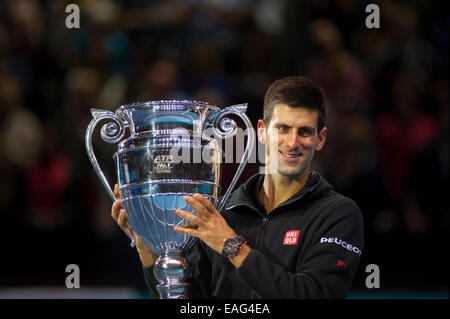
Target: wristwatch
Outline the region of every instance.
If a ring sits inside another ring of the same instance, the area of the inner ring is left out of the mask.
[[[241,245],[247,242],[243,236],[239,234],[239,236],[232,237],[225,240],[223,246],[222,255],[227,258],[233,257],[238,254]]]

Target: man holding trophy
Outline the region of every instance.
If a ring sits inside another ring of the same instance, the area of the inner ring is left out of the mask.
[[[173,215],[184,223],[168,223],[175,234],[198,239],[185,251],[186,264],[172,269],[169,263],[161,261],[161,253],[152,250],[133,229],[140,229],[136,222],[130,232],[131,206],[124,205],[124,186],[116,185],[114,191],[115,202],[112,207],[112,217],[130,238],[134,238],[143,267],[147,285],[154,298],[163,297],[161,287],[170,284],[172,280],[161,278],[171,271],[175,273],[182,269],[183,284],[178,281],[175,285],[188,285],[187,294],[182,293],[181,297],[204,298],[344,298],[349,289],[359,263],[363,246],[363,223],[360,210],[352,200],[337,193],[319,173],[310,169],[315,152],[323,148],[327,134],[325,123],[325,100],[322,89],[312,81],[303,77],[288,77],[276,81],[268,88],[264,100],[264,118],[258,121],[257,137],[266,147],[265,174],[256,174],[233,192],[218,209],[214,197],[197,191],[181,193],[175,200],[187,204],[171,207]]]

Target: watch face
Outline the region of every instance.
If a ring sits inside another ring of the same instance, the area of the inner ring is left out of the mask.
[[[234,247],[230,245],[228,245],[224,248],[224,252],[227,254],[229,254],[233,253]]]
[[[237,254],[239,250],[241,243],[245,242],[239,239],[241,238],[237,237],[233,237],[226,240],[223,246],[223,250],[222,254],[226,256],[227,257],[231,257]]]
[[[228,253],[232,253],[235,249],[236,247],[236,243],[231,241],[228,241],[225,246],[224,249],[224,251]]]
[[[231,238],[229,242],[230,246],[234,247],[238,245],[239,245],[239,241],[238,238],[234,237],[232,238]]]

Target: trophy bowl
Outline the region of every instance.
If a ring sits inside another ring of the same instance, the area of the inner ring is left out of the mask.
[[[96,109],[90,109],[93,117],[86,131],[86,147],[89,158],[103,185],[113,201],[115,200],[112,190],[96,159],[92,146],[92,135],[97,124],[102,121],[109,121],[101,128],[101,136],[104,141],[110,143],[118,143],[118,150],[113,156],[115,163],[120,196],[129,221],[128,227],[135,232],[148,248],[160,256],[153,267],[155,278],[160,283],[156,286],[161,298],[188,298],[189,285],[185,280],[189,269],[184,254],[195,242],[197,238],[175,232],[173,227],[187,225],[187,221],[173,213],[176,208],[197,214],[195,210],[184,201],[183,197],[199,193],[212,202],[217,209],[221,211],[244,168],[255,143],[255,138],[251,123],[245,113],[248,104],[235,105],[222,109],[204,102],[168,100],[123,105],[114,112]],[[246,147],[238,169],[225,194],[220,202],[222,163],[223,154],[219,138],[227,138],[236,134],[236,123],[229,118],[230,114],[239,117],[246,125],[248,138]],[[127,129],[130,135],[124,139]]]

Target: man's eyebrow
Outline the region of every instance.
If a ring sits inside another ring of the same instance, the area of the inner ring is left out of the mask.
[[[281,122],[276,122],[275,121],[274,126],[280,126],[291,127],[291,126],[285,123]]]
[[[315,127],[304,125],[306,126],[301,126],[297,129],[303,129],[310,130],[314,131],[315,129]]]

